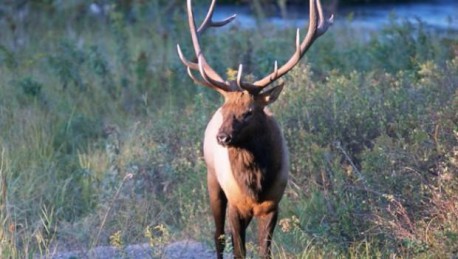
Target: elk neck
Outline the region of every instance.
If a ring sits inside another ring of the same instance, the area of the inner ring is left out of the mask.
[[[275,180],[276,174],[281,168],[281,154],[275,154],[282,149],[277,146],[276,140],[270,129],[273,125],[268,125],[269,119],[266,119],[266,125],[260,125],[250,138],[243,142],[236,145],[227,147],[229,158],[234,176],[240,188],[249,196],[258,202],[263,199],[266,190],[269,190]]]

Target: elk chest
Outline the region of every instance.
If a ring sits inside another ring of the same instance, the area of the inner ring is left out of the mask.
[[[282,135],[275,140],[267,139],[257,139],[254,136],[254,142],[252,146],[231,147],[226,147],[219,144],[216,137],[218,133],[219,128],[222,123],[223,117],[219,108],[214,114],[206,129],[204,143],[204,153],[207,166],[213,167],[216,177],[227,198],[229,203],[236,207],[241,213],[255,216],[264,214],[276,208],[279,201],[285,188],[288,176],[288,158],[287,149]],[[280,130],[272,118],[273,127],[276,127],[277,133],[281,135]],[[270,113],[266,110],[265,112],[270,116]]]

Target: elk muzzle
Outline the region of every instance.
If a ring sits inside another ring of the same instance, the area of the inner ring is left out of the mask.
[[[241,139],[240,138],[245,134],[247,127],[247,123],[237,118],[241,116],[235,116],[234,111],[225,111],[227,112],[222,111],[223,115],[223,121],[220,127],[216,136],[216,139],[219,145],[225,147],[229,146],[233,146],[239,143]],[[223,110],[229,108],[223,106]],[[229,114],[225,113],[228,112]],[[240,111],[235,111],[238,112]]]
[[[230,134],[222,132],[223,133],[218,133],[218,135],[216,136],[218,144],[225,147],[231,144],[233,140],[232,134]]]

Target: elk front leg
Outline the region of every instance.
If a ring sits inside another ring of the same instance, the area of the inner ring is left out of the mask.
[[[273,233],[275,228],[278,216],[278,211],[277,209],[273,211],[259,217],[258,220],[258,231],[259,253],[259,257],[264,259],[267,258],[271,258],[271,245]]]
[[[227,205],[227,199],[215,176],[214,172],[209,170],[207,176],[207,181],[211,208],[214,219],[215,225],[215,229],[214,240],[218,259],[222,259],[223,257],[225,242],[224,230],[226,209]]]
[[[235,207],[231,206],[229,208],[229,219],[231,224],[232,240],[234,258],[238,259],[246,257],[246,250],[245,243],[246,229],[250,222],[252,218],[252,216],[241,215]]]

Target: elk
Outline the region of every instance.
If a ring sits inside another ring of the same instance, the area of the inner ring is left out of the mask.
[[[242,258],[246,257],[245,238],[246,229],[253,217],[258,219],[258,228],[259,256],[263,258],[271,258],[271,242],[278,215],[279,205],[287,183],[289,170],[288,151],[280,128],[267,107],[278,98],[285,83],[274,83],[296,65],[317,38],[324,34],[333,22],[333,15],[328,19],[324,18],[320,0],[310,0],[310,8],[308,32],[301,42],[299,28],[296,34],[296,49],[289,60],[279,68],[276,61],[273,71],[262,79],[251,83],[243,80],[243,65],[239,66],[236,80],[226,81],[208,64],[200,45],[199,38],[208,28],[224,26],[236,18],[236,14],[221,21],[214,21],[213,16],[216,0],[212,0],[208,12],[201,25],[196,27],[191,0],[187,0],[187,11],[190,34],[196,57],[192,61],[185,58],[179,44],[177,48],[179,57],[187,69],[188,76],[197,83],[215,90],[224,97],[224,103],[214,114],[207,126],[204,139],[204,157],[207,168],[207,182],[211,209],[214,219],[216,230],[214,236],[217,258],[223,258],[224,242],[224,228],[227,212],[231,230],[234,258]]]

